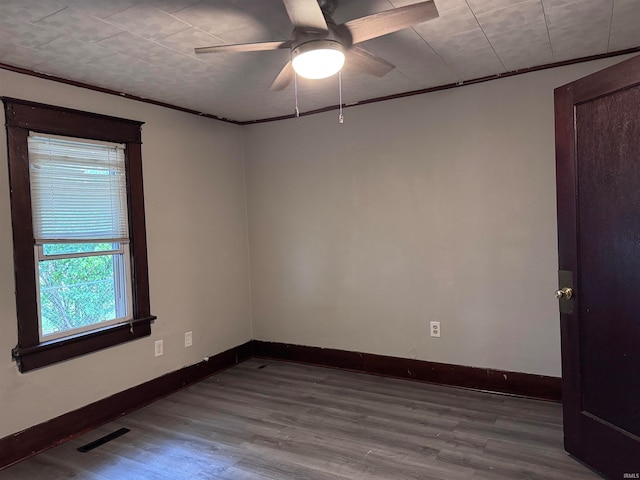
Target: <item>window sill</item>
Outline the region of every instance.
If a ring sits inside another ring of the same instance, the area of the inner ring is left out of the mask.
[[[22,373],[63,361],[150,335],[151,331],[151,322],[157,318],[154,316],[149,316],[121,324],[111,326],[85,333],[41,343],[35,346],[22,348],[18,346],[12,350],[12,356],[16,360],[19,369]]]

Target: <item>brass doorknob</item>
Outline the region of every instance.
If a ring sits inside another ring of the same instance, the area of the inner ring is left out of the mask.
[[[565,287],[555,292],[555,296],[558,300],[563,299],[563,298],[568,300],[572,298],[573,294],[573,290],[571,288]]]

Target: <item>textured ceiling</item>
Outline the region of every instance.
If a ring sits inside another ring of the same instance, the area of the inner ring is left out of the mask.
[[[281,0],[0,0],[0,63],[29,69],[238,121],[246,121],[291,114],[294,109],[293,85],[280,92],[270,92],[269,86],[288,58],[288,51],[195,55],[193,47],[232,43],[289,39],[291,27]],[[383,78],[368,77],[345,69],[343,75],[343,103],[348,103],[467,80],[524,68],[640,46],[640,0],[435,0],[441,17],[410,29],[365,42],[362,46],[396,65],[396,69]],[[324,80],[299,82],[299,107],[302,112],[338,104],[338,76]],[[412,3],[416,0],[341,0],[334,17],[338,23],[380,11]]]

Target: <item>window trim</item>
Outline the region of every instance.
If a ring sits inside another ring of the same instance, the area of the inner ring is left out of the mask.
[[[21,372],[25,372],[136,339],[151,335],[151,322],[157,318],[150,313],[148,270],[141,153],[141,122],[6,97],[0,97],[4,103],[7,139],[14,255],[15,284],[18,327],[18,344],[11,352]],[[33,232],[27,139],[30,131],[34,132],[125,144],[127,149],[125,153],[129,223],[133,320],[124,324],[118,324],[63,338],[40,342],[39,331],[34,252],[35,241]]]

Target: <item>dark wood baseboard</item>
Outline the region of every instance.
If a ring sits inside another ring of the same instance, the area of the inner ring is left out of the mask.
[[[254,356],[262,358],[284,360],[336,368],[391,377],[414,380],[538,399],[561,402],[561,378],[539,375],[441,363],[341,350],[253,340]]]
[[[0,469],[4,468],[86,432],[176,391],[186,386],[200,381],[213,374],[250,358],[253,350],[253,341],[244,344],[210,357],[209,359],[164,375],[43,423],[0,439]]]
[[[253,357],[282,360],[336,368],[397,378],[407,379],[554,401],[561,401],[561,378],[463,366],[340,350],[253,340],[211,357],[207,360],[164,375],[48,421],[0,439],[0,470],[133,411],[231,366]]]

